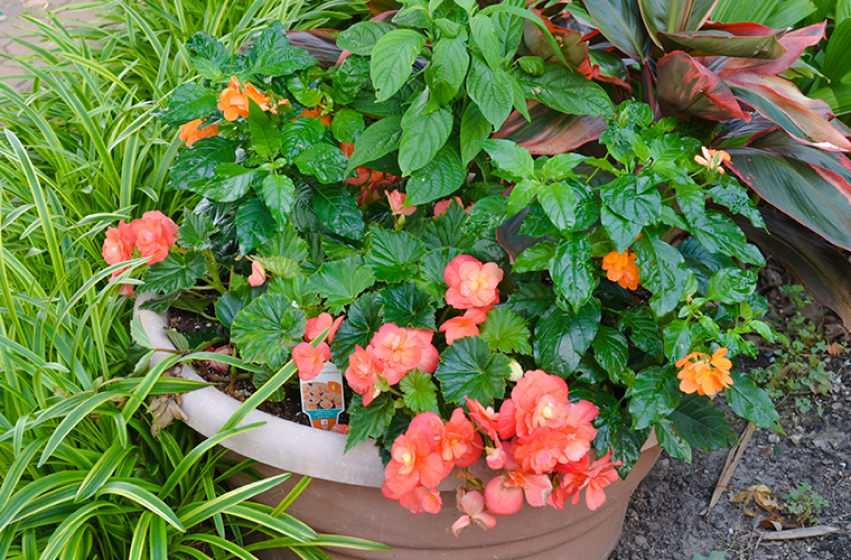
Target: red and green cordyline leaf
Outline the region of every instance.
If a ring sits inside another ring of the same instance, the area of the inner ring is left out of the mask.
[[[661,47],[656,36],[658,32],[666,32],[670,33],[697,30],[707,21],[718,0],[689,0],[683,1],[661,0],[639,0],[638,2],[645,25],[649,31],[651,38]]]
[[[824,101],[805,97],[792,83],[775,76],[752,74],[743,74],[727,79],[727,83],[740,100],[744,101],[762,115],[776,123],[797,140],[826,150],[847,151],[851,150],[851,142],[825,119],[831,115],[831,109]]]
[[[751,73],[777,75],[789,69],[800,57],[805,49],[816,44],[824,37],[826,24],[823,22],[787,33],[778,40],[779,44],[787,50],[780,58],[769,59],[744,58],[721,56],[705,56],[695,58],[703,65],[723,79],[743,73]]]
[[[679,51],[666,55],[657,63],[658,102],[663,115],[674,115],[691,114],[708,120],[723,121],[737,118],[746,121],[750,120],[750,115],[741,110],[738,100],[728,86],[715,74],[686,53]]]
[[[640,10],[635,0],[585,0],[585,6],[588,13],[599,30],[610,42],[637,62],[643,64],[652,55],[653,42],[646,29],[642,20]]]
[[[837,313],[847,328],[851,328],[851,285],[848,281],[851,276],[851,263],[845,255],[831,244],[788,216],[770,207],[763,206],[760,211],[770,233],[762,229],[754,227],[747,219],[737,216],[733,218],[750,239],[777,258],[785,268],[794,275],[814,298]]]
[[[587,76],[591,75],[592,69],[589,57],[589,45],[582,33],[575,30],[557,26],[548,18],[542,15],[540,10],[530,9],[534,14],[538,16],[553,36],[557,38],[562,54],[570,67]],[[524,32],[523,36],[524,44],[531,55],[540,56],[546,63],[561,64],[561,60],[552,49],[545,39],[541,30],[527,19],[524,23]]]
[[[851,250],[851,161],[842,154],[826,152],[802,145],[778,131],[763,135],[746,147],[726,149],[733,159],[729,166],[739,178],[750,186],[766,201],[833,244]]]
[[[513,111],[501,128],[491,137],[511,140],[528,150],[532,155],[555,155],[573,150],[590,141],[596,140],[607,127],[606,120],[602,117],[596,117],[584,115],[570,115],[559,112],[530,99],[526,105],[532,121],[528,121],[519,112]]]
[[[669,33],[659,32],[658,37],[663,48],[669,52],[680,49],[695,55],[713,55],[745,58],[768,59],[778,59],[787,51],[779,42],[777,36],[777,31],[761,25],[740,23],[730,24],[717,24],[709,23],[700,30],[676,33]]]
[[[321,29],[303,30],[291,30],[287,32],[287,38],[292,46],[305,50],[311,54],[324,66],[332,66],[336,64],[343,50],[337,46],[335,34],[339,32],[339,30],[319,28]]]

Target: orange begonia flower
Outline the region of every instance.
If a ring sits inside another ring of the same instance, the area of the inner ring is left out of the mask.
[[[621,253],[614,251],[605,256],[602,263],[602,269],[607,272],[607,277],[610,281],[617,282],[621,287],[632,290],[636,290],[640,284],[639,269],[635,264],[636,254],[628,250]]]
[[[342,315],[335,320],[329,313],[323,312],[317,317],[308,319],[306,329],[305,338],[311,342],[323,332],[327,329],[330,329],[326,339],[328,343],[332,343],[335,334],[346,316]]]
[[[728,351],[726,348],[720,348],[711,357],[706,354],[694,352],[676,362],[676,367],[682,368],[677,377],[681,380],[680,391],[689,394],[696,392],[700,395],[712,396],[718,392],[734,384],[729,370],[732,366],[731,361],[725,357]]]
[[[299,377],[301,380],[308,381],[316,377],[322,370],[326,361],[331,360],[331,354],[330,349],[327,343],[323,342],[317,347],[303,341],[293,349],[292,358],[299,372]]]
[[[481,308],[499,303],[499,291],[497,287],[502,280],[504,273],[496,263],[490,262],[484,264],[469,255],[458,255],[448,263],[444,271],[444,279],[449,287],[446,293],[446,300],[448,304],[457,309]]]
[[[698,155],[693,158],[697,163],[710,169],[711,170],[717,170],[720,174],[724,174],[725,170],[721,166],[723,163],[731,161],[731,157],[725,150],[712,150],[701,146],[702,156]]]
[[[196,119],[186,123],[180,127],[179,139],[185,141],[187,148],[191,147],[195,142],[203,138],[218,136],[218,124],[214,124],[203,127],[200,127],[203,121],[200,119]]]
[[[234,121],[239,117],[248,118],[249,114],[249,100],[253,100],[257,104],[265,111],[269,109],[270,97],[260,92],[255,86],[250,83],[241,83],[236,77],[232,77],[227,88],[221,92],[218,105],[218,109],[223,111],[225,120]]]
[[[164,261],[168,255],[170,248],[176,241],[179,227],[169,218],[158,211],[151,211],[143,214],[142,218],[133,221],[130,225],[132,232],[135,236],[135,243],[140,252],[142,257],[150,257],[147,263],[152,264]]]
[[[387,197],[392,213],[398,215],[410,216],[416,212],[416,206],[409,206],[405,207],[404,205],[407,195],[397,190],[394,191],[385,193]]]

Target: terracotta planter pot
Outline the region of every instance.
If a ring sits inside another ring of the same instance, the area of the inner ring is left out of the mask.
[[[440,514],[411,514],[397,503],[384,498],[380,490],[385,472],[376,449],[371,442],[362,443],[343,455],[346,436],[301,425],[255,410],[242,423],[267,422],[262,427],[226,440],[223,445],[237,455],[259,461],[254,469],[266,476],[289,472],[295,474],[284,484],[254,499],[275,507],[302,475],[315,478],[287,511],[321,533],[343,534],[382,542],[392,547],[393,551],[381,552],[330,549],[327,553],[334,559],[459,560],[605,560],[617,544],[631,494],[653,466],[661,451],[653,435],[644,446],[639,460],[626,480],[619,480],[607,487],[605,505],[592,513],[582,499],[577,505],[566,504],[564,512],[550,507],[536,508],[526,505],[514,516],[498,518],[497,528],[486,532],[472,526],[456,539],[449,528],[460,515],[454,506],[455,477],[449,475],[442,485],[444,506]],[[239,406],[239,402],[214,388],[208,387],[184,395],[182,408],[189,417],[188,424],[203,436],[209,437],[215,434]],[[163,329],[167,324],[166,316],[138,309],[140,304],[152,296],[145,294],[138,298],[135,311],[154,345],[161,348],[173,348]],[[257,555],[267,560],[288,560],[294,557],[287,551],[268,551]],[[202,380],[191,367],[183,366],[181,374],[185,378]],[[235,476],[228,481],[235,485],[246,484],[247,478]],[[483,460],[472,468],[488,471]],[[154,362],[164,358],[163,354],[154,356]]]

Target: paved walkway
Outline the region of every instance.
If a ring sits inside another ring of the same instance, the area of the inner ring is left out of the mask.
[[[13,37],[24,37],[29,34],[33,25],[19,16],[26,12],[36,15],[43,13],[47,10],[56,10],[62,8],[71,3],[71,0],[0,0],[0,11],[5,17],[0,23],[0,54],[15,57],[27,56],[32,52],[26,47],[15,42]],[[13,60],[0,58],[0,80],[22,75],[22,68]],[[92,14],[88,12],[70,12],[75,19],[87,20],[92,18]],[[14,80],[15,85],[23,85],[22,81]]]

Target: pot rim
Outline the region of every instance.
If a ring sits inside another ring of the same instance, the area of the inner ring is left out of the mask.
[[[219,444],[243,456],[285,471],[344,484],[380,488],[384,481],[384,467],[372,438],[360,443],[344,454],[346,436],[336,432],[326,431],[292,422],[255,409],[249,413],[239,426],[262,422],[262,426],[227,439]],[[213,437],[242,403],[211,386],[182,394],[181,407],[188,417],[185,423],[205,437]],[[133,315],[140,318],[143,329],[155,347],[170,350],[176,349],[164,330],[168,327],[167,312],[160,314],[139,307],[157,294],[147,291],[136,298]],[[178,373],[183,378],[205,382],[189,364],[182,364]],[[642,447],[642,452],[658,445],[654,431]],[[156,351],[150,361],[153,366],[170,354]],[[440,490],[455,489],[451,475],[440,486]],[[491,470],[484,466],[483,472]]]

